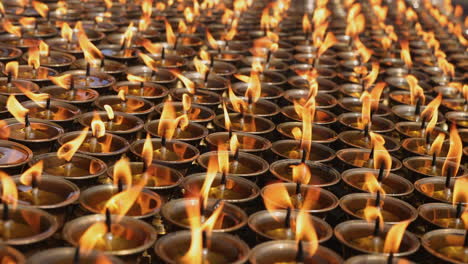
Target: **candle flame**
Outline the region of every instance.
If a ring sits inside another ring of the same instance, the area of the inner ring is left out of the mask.
[[[449,167],[451,167],[450,163],[448,162],[453,162],[454,166],[451,172],[453,174],[449,176],[457,175],[460,166],[461,160],[463,153],[463,143],[456,127],[456,123],[455,125],[454,123],[450,129],[450,144],[448,153],[445,161],[444,162],[442,169],[442,176],[446,176],[449,172]]]
[[[174,46],[176,42],[177,37],[176,36],[174,33],[173,29],[170,23],[166,20],[163,22],[165,23],[166,33],[166,40],[169,45]]]
[[[200,60],[201,58],[204,61],[209,61],[211,60],[210,55],[208,52],[202,49],[201,49],[199,53]]]
[[[247,110],[248,109],[248,105],[246,101],[239,97],[235,94],[230,83],[228,83],[228,92],[229,100],[233,108],[236,112],[241,113]],[[229,119],[227,111],[225,113],[225,118]],[[230,120],[229,122],[229,128],[230,126]],[[228,129],[227,125],[226,128]]]
[[[149,40],[147,39],[143,39],[142,42],[143,47],[150,53],[153,54],[160,54],[162,50],[163,46],[159,43],[153,43]]]
[[[249,101],[250,102],[254,103],[258,101],[261,96],[261,83],[260,79],[259,72],[258,70],[252,70],[250,74],[250,77],[248,83],[247,88],[245,92],[245,97],[247,97]]]
[[[36,163],[21,174],[20,178],[20,182],[25,185],[30,186],[31,186],[33,182],[33,179],[34,177],[37,182],[40,182],[43,170],[43,160],[40,160],[40,161]]]
[[[19,122],[23,124],[25,124],[25,118],[29,111],[29,110],[22,106],[20,102],[18,101],[14,95],[10,95],[7,100],[6,107],[7,109],[14,118]]]
[[[96,222],[91,225],[81,236],[79,240],[80,250],[86,253],[90,252],[96,248],[105,248],[105,247],[107,243],[105,237],[106,234],[112,230],[109,230],[104,222]]]
[[[374,84],[379,74],[379,70],[380,68],[378,62],[374,62],[373,64],[372,62],[372,69],[370,73],[365,77],[364,76],[363,80],[365,83],[365,89],[367,89]]]
[[[354,37],[354,43],[356,47],[356,50],[359,55],[361,58],[361,62],[363,63],[367,63],[371,57],[373,53],[373,51],[365,46],[357,36],[355,39]]]
[[[364,209],[364,217],[366,221],[370,223],[375,221],[377,218],[380,223],[379,227],[380,227],[381,230],[384,225],[384,221],[382,213],[380,207],[375,206],[369,203],[368,203]]]
[[[36,23],[36,18],[32,17],[23,17],[19,19],[19,23],[23,26],[26,27],[30,26],[34,26]]]
[[[26,96],[31,100],[35,102],[38,105],[45,108],[46,100],[50,98],[50,95],[45,93],[34,93],[28,89],[20,85],[18,85],[17,88]]]
[[[422,120],[427,122],[431,120],[433,118],[435,118],[436,123],[437,121],[437,117],[438,109],[442,101],[442,94],[440,94],[430,102],[421,113],[420,117],[421,117]],[[426,128],[427,130],[432,131],[433,126]]]
[[[303,32],[306,33],[307,33],[311,32],[312,26],[309,19],[307,14],[305,14],[303,15],[302,24]]]
[[[41,57],[48,57],[50,53],[49,50],[49,45],[47,45],[42,39],[39,43],[39,52]]]
[[[207,28],[206,31],[206,36],[208,43],[212,49],[219,49],[219,46],[216,40]]]
[[[38,12],[38,14],[44,18],[47,18],[49,12],[49,8],[48,5],[39,1],[32,1],[32,5],[34,9]]]
[[[14,79],[18,78],[19,65],[18,61],[11,61],[6,64],[5,69],[6,74],[11,75],[12,78]]]
[[[131,82],[144,82],[147,80],[144,77],[131,74],[127,74],[127,80]]]
[[[148,167],[152,164],[154,153],[153,147],[151,139],[150,134],[147,134],[143,146],[141,155],[143,158],[143,163],[144,161],[147,167]]]
[[[60,76],[50,76],[48,77],[53,83],[62,88],[66,89],[70,89],[71,84],[73,76],[71,75],[73,74],[64,74]]]
[[[145,185],[141,183],[146,183],[146,180],[138,182],[140,183],[134,186],[129,187],[125,190],[114,195],[107,201],[101,213],[105,213],[107,209],[113,214],[118,216],[116,221],[118,221],[124,217],[136,202],[140,205],[141,202],[138,202],[141,192],[144,186]],[[140,214],[143,215],[148,213],[147,208],[144,208],[144,206],[140,206]],[[144,174],[144,175],[146,179],[146,174]]]
[[[171,72],[172,73],[183,83],[185,87],[191,95],[196,93],[195,84],[195,83],[186,77],[178,71],[176,70],[170,70]]]
[[[203,78],[205,78],[206,74],[209,70],[208,66],[207,66],[200,60],[196,57],[194,57],[193,62],[194,65],[196,70],[202,77]]]
[[[30,47],[28,51],[28,65],[33,67],[33,69],[38,69],[40,66],[40,55],[39,48],[36,46],[32,46],[34,47]],[[38,78],[47,78],[47,76],[38,76]],[[41,71],[37,72],[40,73]],[[44,73],[47,74],[47,72]]]
[[[410,91],[410,101],[412,105],[415,105],[418,98],[421,100],[421,105],[424,105],[425,103],[425,98],[424,91],[421,86],[418,85],[418,79],[413,75],[408,75],[405,77],[408,83]]]
[[[72,42],[73,40],[73,30],[69,25],[69,24],[65,22],[62,24],[61,31],[61,37],[69,42]]]
[[[406,229],[410,222],[411,221],[402,221],[392,226],[388,232],[385,239],[383,251],[385,253],[398,253],[402,239],[403,239],[405,232]]]
[[[436,138],[433,142],[428,152],[428,154],[434,154],[439,155],[441,151],[446,135],[443,133],[439,133]]]
[[[167,139],[168,140],[173,139],[176,134],[177,130],[179,129],[183,131],[187,128],[189,121],[187,115],[183,114],[179,116],[177,116],[172,100],[168,99],[164,104],[158,126],[158,135]]]
[[[308,241],[307,248],[306,248],[309,255],[313,256],[317,250],[319,245],[318,242],[318,236],[309,214],[306,210],[301,209],[298,214],[296,218],[296,224],[295,237],[296,241]]]
[[[80,46],[83,52],[86,62],[87,62],[93,67],[97,67],[100,65],[101,61],[104,57],[100,50],[90,41],[84,30],[80,30],[77,35],[78,37],[79,46]]]
[[[331,47],[337,43],[338,43],[338,41],[335,36],[332,32],[328,32],[325,37],[324,41],[320,43],[317,53],[317,58],[319,58]]]
[[[156,72],[158,71],[157,64],[157,63],[153,58],[148,55],[143,53],[139,53],[139,57],[143,60],[144,64],[152,70]]]
[[[301,193],[301,198],[294,194],[290,194],[286,188],[285,184],[272,184],[267,186],[264,190],[263,198],[266,209],[271,212],[271,211],[279,209],[284,209],[288,208],[295,209],[311,210],[317,202],[320,196],[320,191],[315,189],[309,189],[305,194]]]
[[[311,177],[312,177],[311,172],[309,166],[305,163],[302,162],[296,165],[291,165],[292,171],[292,177],[294,182],[304,184],[309,184]]]
[[[106,132],[105,125],[103,121],[101,120],[100,115],[96,112],[94,112],[92,122],[91,120],[91,125],[92,135],[97,138],[100,138],[104,136]]]
[[[67,142],[60,147],[57,152],[57,157],[64,160],[69,161],[73,158],[74,155],[86,138],[89,130],[89,127],[85,127],[79,135],[79,136]]]
[[[400,56],[401,58],[404,62],[407,67],[410,68],[414,65],[413,64],[410,52],[409,45],[409,41],[407,40],[402,40],[400,41],[401,51]]]
[[[200,190],[200,195],[203,199],[204,200],[204,204],[207,204],[210,192],[210,190],[218,172],[218,165],[217,156],[212,156],[209,158],[208,165],[206,175],[202,186]]]
[[[382,195],[385,195],[386,192],[385,191],[381,184],[375,176],[374,174],[370,173],[365,173],[365,179],[364,184],[362,188],[370,193],[374,194],[378,192]]]
[[[125,32],[121,41],[120,45],[128,49],[132,46],[132,42],[134,34],[133,27],[134,29],[134,24],[132,21],[127,28]]]
[[[207,219],[203,221],[204,216],[200,215],[201,207],[200,209],[201,204],[199,203],[187,205],[186,208],[187,216],[189,221],[191,234],[191,242],[190,246],[188,250],[178,261],[178,262],[187,264],[192,263],[203,263],[203,254],[204,256],[203,249],[204,242],[203,239],[203,233],[204,231],[207,235],[208,242],[212,231],[216,226],[221,226],[223,218],[222,212],[225,202],[221,201],[218,206],[211,214]]]
[[[230,120],[229,114],[226,107],[225,103],[223,101],[223,109],[224,121],[226,130],[231,131],[232,127],[232,124]]]
[[[132,187],[132,174],[129,159],[125,157],[122,157],[115,163],[113,171],[113,180],[114,186],[118,186],[119,182],[129,188]]]
[[[468,203],[468,180],[465,178],[458,178],[455,182],[454,184],[452,201],[453,205],[456,205],[460,203]]]
[[[440,69],[444,72],[444,74],[451,77],[455,77],[455,67],[452,63],[448,62],[445,58],[439,57],[437,60],[438,65]]]
[[[7,32],[16,36],[21,37],[22,35],[21,27],[13,25],[13,23],[8,19],[3,19],[3,27]]]
[[[379,169],[384,168],[385,173],[384,177],[388,176],[392,167],[392,159],[389,153],[385,147],[384,145],[385,143],[385,139],[380,135],[376,133],[370,131],[370,135],[373,148],[373,159],[374,169]]]
[[[15,183],[13,180],[9,175],[2,171],[0,171],[0,178],[1,188],[2,192],[1,197],[2,202],[11,205],[14,210],[17,207],[18,201],[18,191]]]

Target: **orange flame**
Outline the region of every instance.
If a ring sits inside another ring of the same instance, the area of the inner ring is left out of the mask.
[[[19,65],[18,61],[11,61],[7,63],[5,67],[5,71],[9,76],[10,74],[12,78],[16,79],[18,76]]]
[[[28,51],[29,56],[28,57],[28,65],[33,67],[33,69],[38,69],[40,66],[40,57],[39,48],[36,46],[32,46],[34,47],[30,47]]]
[[[18,203],[18,193],[16,185],[12,178],[9,175],[2,171],[0,171],[0,178],[2,194],[1,197],[2,202],[6,203],[10,205],[15,209]]]
[[[410,90],[410,101],[412,105],[415,105],[418,98],[421,100],[421,105],[424,105],[425,103],[425,97],[424,92],[421,86],[418,85],[418,79],[413,75],[408,75],[405,77],[408,83]]]
[[[131,74],[127,74],[127,80],[133,82],[144,82],[147,80],[144,77]]]
[[[201,61],[196,57],[194,57],[193,62],[193,63],[195,67],[197,72],[198,72],[203,78],[209,70],[208,66],[207,66]]]
[[[245,94],[245,95],[249,100],[251,102],[257,102],[261,96],[261,85],[259,73],[258,71],[253,70],[251,72],[247,88]]]
[[[442,169],[442,176],[444,176],[448,174],[449,173],[448,168],[450,167],[449,162],[453,162],[455,164],[455,168],[451,168],[453,169],[451,173],[454,173],[450,176],[455,175],[457,175],[460,165],[461,160],[463,153],[463,143],[457,129],[455,124],[453,124],[450,130],[450,144],[449,149],[446,160],[444,162]]]
[[[448,62],[445,58],[439,57],[437,61],[439,68],[441,68],[445,75],[453,77],[455,76],[455,66],[451,63]]]
[[[166,19],[165,21],[166,35],[166,39],[167,43],[173,46],[174,46],[177,38],[176,35],[175,35],[171,25],[170,24]]]
[[[211,58],[210,57],[209,53],[206,51],[202,49],[201,49],[199,53],[200,58],[205,61],[210,61]]]
[[[207,171],[205,179],[202,186],[200,190],[200,194],[201,196],[204,200],[204,204],[208,204],[207,203],[209,196],[210,190],[218,172],[218,166],[217,157],[215,156],[211,156],[208,163]]]
[[[411,68],[413,64],[412,61],[411,55],[410,53],[409,44],[408,40],[402,40],[401,42],[400,40],[401,51],[400,55],[401,59],[405,62],[405,65],[409,68]]]
[[[307,164],[301,162],[300,164],[296,165],[291,165],[292,169],[292,177],[294,182],[304,184],[308,184],[310,181],[312,175],[309,167]]]
[[[378,181],[378,179],[371,173],[365,173],[365,180],[364,184],[362,188],[365,190],[369,191],[370,193],[374,194],[378,192],[382,195],[386,195],[384,194],[386,193],[384,189]]]
[[[30,99],[40,106],[43,105],[45,105],[45,101],[50,97],[50,95],[45,93],[39,93],[37,94],[32,92],[28,89],[21,86],[17,86],[20,91]]]
[[[32,184],[34,177],[36,181],[40,181],[42,175],[43,169],[43,160],[40,160],[40,161],[36,163],[20,175],[20,182],[25,185],[29,186]]]
[[[364,76],[363,80],[365,83],[365,87],[366,89],[370,87],[370,86],[374,84],[378,76],[379,72],[379,66],[378,62],[374,62],[373,64],[372,62],[372,69],[370,73],[365,77]]]
[[[366,90],[361,95],[360,100],[362,103],[362,111],[361,116],[358,120],[358,127],[361,129],[365,129],[370,124],[371,120],[371,102],[372,102],[371,98],[371,94]]]
[[[468,203],[468,194],[467,190],[468,186],[468,180],[465,178],[458,178],[455,182],[454,184],[453,195],[452,201],[454,205],[457,205],[459,203]]]
[[[158,71],[157,64],[157,63],[153,58],[148,55],[143,53],[139,53],[139,57],[143,60],[144,64],[152,70],[156,72]]]
[[[105,247],[107,243],[105,236],[111,230],[108,230],[106,224],[103,222],[97,222],[93,224],[92,224],[81,236],[79,240],[80,249],[84,252],[90,252],[94,249],[100,247]]]
[[[158,135],[165,138],[169,140],[174,137],[178,129],[185,130],[188,125],[188,117],[184,114],[177,117],[177,114],[175,110],[173,105],[172,100],[168,99],[164,104],[158,126]]]
[[[302,21],[302,26],[304,34],[305,33],[311,32],[311,29],[312,27],[307,14],[304,14]]]
[[[362,43],[358,37],[357,36],[354,40],[354,43],[356,47],[356,49],[361,58],[361,62],[363,63],[367,63],[371,57],[373,53],[371,49],[369,49]]]
[[[388,232],[385,239],[383,251],[385,253],[398,253],[402,239],[403,239],[405,231],[410,222],[408,221],[402,221],[392,226]]]
[[[92,133],[94,137],[99,138],[103,137],[105,134],[105,125],[104,123],[97,112],[94,112],[92,121],[91,122],[91,127]]]
[[[190,226],[191,234],[191,243],[189,248],[187,252],[178,260],[182,263],[203,263],[203,237],[202,232],[204,231],[210,236],[213,229],[217,223],[221,216],[222,210],[224,206],[224,202],[221,202],[219,206],[215,210],[205,221],[201,219],[205,217],[200,215],[200,208],[201,204],[199,203],[195,206],[187,206],[186,209]]]
[[[148,168],[152,163],[154,154],[154,151],[151,139],[150,134],[147,134],[146,137],[145,141],[143,145],[141,156],[142,156],[145,163]]]
[[[132,173],[131,171],[129,159],[125,157],[123,157],[117,161],[114,166],[113,173],[113,181],[115,186],[118,186],[119,184],[120,183],[127,186],[128,188],[132,187]]]
[[[37,1],[32,1],[32,5],[35,10],[44,18],[46,18],[47,17],[49,12],[49,8],[47,4]]]
[[[62,25],[61,31],[61,35],[64,40],[65,38],[68,42],[72,42],[73,38],[73,30],[69,25],[68,23],[64,22]]]
[[[224,121],[226,130],[230,131],[232,126],[230,119],[229,114],[226,107],[225,103],[223,101],[223,107]]]
[[[19,19],[19,23],[23,26],[27,27],[28,26],[34,26],[36,23],[36,18],[32,17],[23,17]]]
[[[71,85],[72,78],[72,74],[63,74],[65,75],[57,76],[49,76],[48,78],[55,84],[65,89],[69,89]]]
[[[301,209],[298,214],[296,218],[296,229],[295,233],[296,237],[296,241],[307,241],[308,244],[307,251],[310,256],[314,255],[318,248],[318,237],[314,226],[310,218],[309,213],[305,210]]]
[[[128,49],[129,48],[132,46],[132,42],[134,33],[133,30],[134,24],[132,21],[127,28],[124,34],[122,39],[121,40],[121,46],[123,46]]]
[[[19,122],[23,124],[25,124],[25,118],[29,111],[29,110],[23,107],[19,102],[14,95],[10,95],[8,99],[7,100],[6,107],[7,109],[14,118]]]
[[[211,48],[215,49],[219,49],[220,48],[216,40],[212,35],[208,29],[206,29],[206,37]]]
[[[178,77],[180,81],[184,84],[185,88],[190,92],[188,93],[194,94],[196,93],[195,84],[195,83],[186,77],[182,74],[175,70],[171,70],[171,74],[172,73],[177,77]]]
[[[85,127],[82,131],[79,136],[67,142],[60,147],[57,152],[57,157],[64,160],[69,161],[73,158],[73,156],[80,147],[82,143],[83,143],[87,136],[89,129],[88,127]]]
[[[48,46],[45,42],[41,40],[39,43],[39,48],[40,56],[43,57],[48,57],[49,55],[49,44]]]
[[[328,32],[323,42],[321,43],[317,52],[317,58],[318,58],[327,51],[327,50],[338,42],[335,36],[332,32]]]
[[[443,145],[445,138],[446,137],[444,133],[439,133],[436,138],[433,142],[428,152],[428,154],[434,154],[439,155]]]
[[[375,206],[370,204],[367,204],[364,210],[364,218],[365,218],[367,222],[372,222],[376,220],[377,219],[379,220],[380,224],[379,226],[381,227],[384,225],[384,221],[382,213],[380,207]]]
[[[144,39],[143,41],[142,39],[142,44],[145,49],[152,54],[160,54],[162,50],[162,45],[158,43],[153,43],[149,40],[148,39]]]
[[[22,35],[21,27],[19,26],[14,26],[12,22],[8,19],[3,19],[3,27],[7,32],[16,36],[21,37]]]
[[[373,149],[373,157],[374,169],[379,169],[384,168],[385,172],[385,176],[388,176],[392,167],[392,159],[389,153],[386,149],[384,145],[385,143],[385,139],[380,135],[376,133],[372,132],[369,133],[371,138]]]
[[[421,119],[424,121],[428,121],[434,117],[434,115],[437,115],[437,112],[440,105],[442,101],[442,94],[440,94],[430,102],[421,113]]]
[[[84,54],[85,60],[93,67],[97,67],[100,65],[102,58],[103,60],[103,55],[99,49],[90,41],[86,34],[84,30],[78,32],[78,37],[79,45],[81,48]]]

